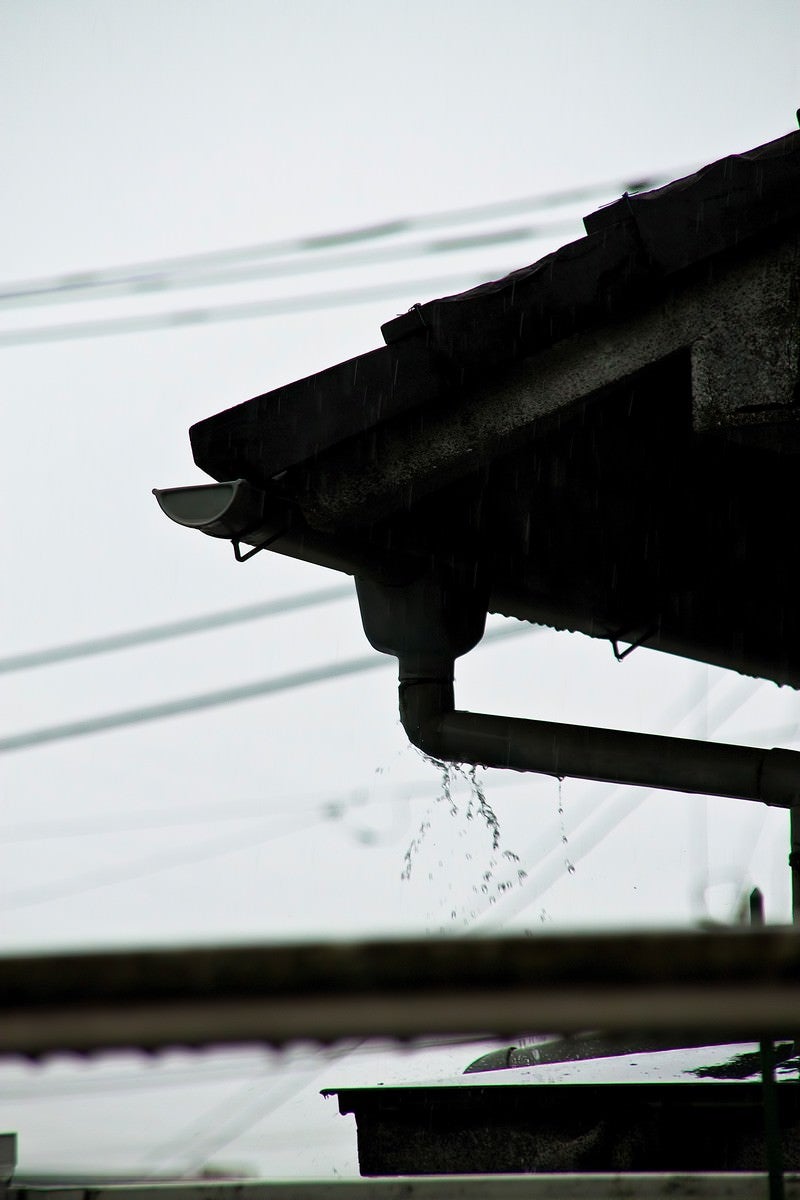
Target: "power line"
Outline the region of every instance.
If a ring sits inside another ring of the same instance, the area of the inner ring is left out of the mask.
[[[271,1115],[331,1066],[329,1060],[295,1068],[292,1073],[282,1073],[270,1080],[267,1088],[263,1078],[246,1083],[233,1097],[227,1097],[193,1123],[190,1127],[151,1151],[147,1158],[157,1160],[156,1174],[163,1172],[167,1163],[176,1159],[184,1159],[181,1175],[191,1177],[204,1167],[210,1156],[234,1141],[254,1125]],[[333,1059],[347,1056],[347,1050],[342,1050]]]
[[[80,838],[146,832],[225,822],[259,821],[290,811],[294,813],[299,811],[323,813],[327,819],[334,819],[353,807],[367,803],[367,793],[357,795],[355,789],[348,794],[342,794],[301,804],[296,797],[286,797],[283,806],[275,808],[274,800],[220,805],[188,806],[180,812],[149,811],[121,816],[115,814],[109,818],[96,814],[66,821],[25,823],[0,827],[0,841],[5,845],[73,838]],[[369,799],[369,804],[395,804],[395,798]],[[414,794],[412,789],[420,785],[409,785],[408,799]]]
[[[335,664],[325,665],[243,685],[210,691],[192,696],[33,730],[0,738],[0,754],[60,740],[70,740],[77,737],[176,716],[251,699],[389,665],[387,660],[374,654]]]
[[[27,731],[0,738],[0,754],[61,740],[65,740],[235,703],[391,665],[388,657],[374,653],[370,655],[315,667],[247,684],[202,693],[192,696]],[[509,628],[492,630],[483,637],[484,643],[500,640],[528,631],[531,627],[520,623]]]
[[[168,291],[213,287],[336,270],[351,270],[391,262],[414,260],[424,257],[466,252],[497,246],[536,240],[575,230],[577,221],[548,222],[539,226],[525,226],[477,232],[432,241],[404,243],[381,248],[320,255],[208,268],[187,273],[167,270],[145,277],[113,278],[84,289],[36,292],[28,296],[0,295],[0,309],[7,310],[34,305],[49,305],[118,298],[127,295],[163,294]]]
[[[5,893],[2,900],[3,910],[7,912],[81,895],[89,891],[130,882],[159,873],[197,864],[244,850],[286,837],[310,832],[345,815],[347,805],[332,803],[318,805],[315,811],[308,812],[303,819],[285,828],[270,828],[260,834],[251,828],[245,831],[239,830],[225,838],[216,838],[188,848],[162,850],[123,864],[111,863],[65,880],[58,880],[27,886]],[[260,820],[272,822],[275,814],[262,811]]]
[[[800,739],[800,719],[793,722],[764,728],[753,731],[752,736],[761,742],[777,742],[782,745],[788,742],[792,743]]]
[[[267,317],[274,317],[369,303],[380,300],[396,300],[403,295],[459,290],[488,281],[507,272],[501,268],[497,271],[475,271],[431,278],[400,280],[390,283],[230,304],[184,309],[175,309],[164,312],[7,330],[0,333],[0,348],[137,333]]]
[[[87,640],[13,655],[0,658],[0,674],[34,668],[130,648],[159,641],[166,640],[303,609],[345,598],[353,594],[352,585],[338,585],[311,592],[307,592],[228,610]]]
[[[251,260],[314,253],[337,247],[381,240],[413,232],[447,228],[457,225],[516,216],[581,202],[619,191],[635,192],[657,186],[674,176],[673,172],[650,179],[619,180],[548,192],[521,198],[404,217],[364,226],[348,228],[322,234],[281,239],[263,243],[129,264],[98,270],[81,271],[7,283],[0,291],[0,301],[21,301],[36,296],[80,293],[107,286],[112,283],[148,282],[165,274],[189,273]]]
[[[5,845],[69,838],[108,836],[223,822],[261,821],[266,817],[301,811],[323,813],[327,819],[334,820],[359,807],[382,805],[395,806],[429,794],[432,783],[427,779],[381,786],[381,794],[374,794],[374,784],[333,794],[325,792],[307,794],[287,793],[260,799],[196,805],[182,805],[178,811],[155,808],[108,814],[97,813],[55,820],[24,822],[0,826],[0,842]],[[493,780],[493,788],[520,786],[524,779],[514,773],[500,772]]]
[[[131,882],[148,876],[218,858],[285,837],[308,832],[326,822],[328,817],[317,815],[279,830],[272,828],[258,835],[252,828],[187,849],[167,850],[127,863],[111,863],[76,877],[23,887],[5,893],[2,900],[3,911],[7,912],[64,899],[102,888]]]
[[[270,828],[260,833],[252,829],[238,830],[223,838],[216,837],[197,846],[168,849],[149,854],[132,862],[106,864],[76,877],[27,886],[5,893],[1,902],[5,912],[61,900],[101,888],[130,882],[158,873],[207,861],[285,837],[308,832],[339,819],[359,802],[351,796],[335,797],[319,802],[300,819],[287,828]],[[431,780],[402,786],[406,799],[432,789]],[[494,640],[524,631],[524,626],[514,627],[508,630],[492,631],[486,638]],[[261,811],[261,822],[274,822],[275,813]],[[515,782],[504,778],[505,783]]]

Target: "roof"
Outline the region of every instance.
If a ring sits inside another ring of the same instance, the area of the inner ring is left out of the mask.
[[[800,687],[800,618],[794,562],[788,554],[800,439],[800,304],[798,278],[800,215],[800,131],[742,154],[727,157],[667,186],[623,198],[585,218],[586,236],[494,283],[418,305],[382,326],[386,345],[203,420],[190,430],[195,462],[216,480],[243,478],[307,528],[368,547],[481,570],[492,581],[489,610],[610,639],[623,639]]]
[[[381,327],[387,343],[409,335],[414,323],[424,326],[432,343],[454,363],[494,367],[539,351],[576,332],[629,310],[633,304],[652,299],[672,276],[800,216],[800,130],[745,153],[724,158],[688,176],[659,188],[623,197],[583,218],[586,236],[493,283],[482,285],[459,295],[432,301]]]
[[[196,424],[190,432],[197,465],[220,481],[243,476],[262,485],[278,473],[408,409],[437,401],[450,389],[452,371],[496,368],[533,354],[578,331],[603,322],[654,296],[674,274],[800,217],[800,134],[799,130],[747,152],[722,159],[686,177],[656,189],[621,198],[584,218],[586,236],[499,280],[454,295],[422,303],[380,327],[386,345],[258,397]]]

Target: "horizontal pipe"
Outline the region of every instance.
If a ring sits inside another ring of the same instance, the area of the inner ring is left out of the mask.
[[[653,788],[758,801],[789,809],[800,800],[800,753],[783,749],[763,749],[517,718],[479,714],[455,710],[451,680],[405,678],[400,683],[400,717],[411,742],[431,757],[447,761]]]

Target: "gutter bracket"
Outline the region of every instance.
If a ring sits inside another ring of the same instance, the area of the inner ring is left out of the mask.
[[[232,539],[231,542],[233,548],[235,560],[240,563],[244,563],[253,557],[262,550],[266,549],[278,540],[286,535],[289,529],[285,529],[269,537],[243,554],[240,547],[241,545],[239,539]]]
[[[610,638],[610,642],[614,656],[617,662],[622,662],[635,650],[639,648],[652,638],[657,631],[657,627],[654,626],[648,630],[636,640],[628,645],[624,650],[619,650],[619,641],[625,636],[621,633]]]

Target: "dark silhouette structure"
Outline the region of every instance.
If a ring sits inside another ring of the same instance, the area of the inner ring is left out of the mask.
[[[456,712],[452,690],[453,662],[480,640],[487,610],[605,638],[617,653],[642,645],[800,687],[800,632],[793,506],[798,457],[800,133],[792,134],[652,191],[627,196],[585,218],[586,236],[503,279],[416,307],[383,326],[385,346],[202,421],[190,431],[196,463],[221,484],[156,493],[165,510],[177,520],[255,550],[265,547],[355,574],[367,637],[400,661],[401,715],[411,740],[438,758],[748,798],[792,808],[800,795],[800,757],[786,751],[755,751]]]

